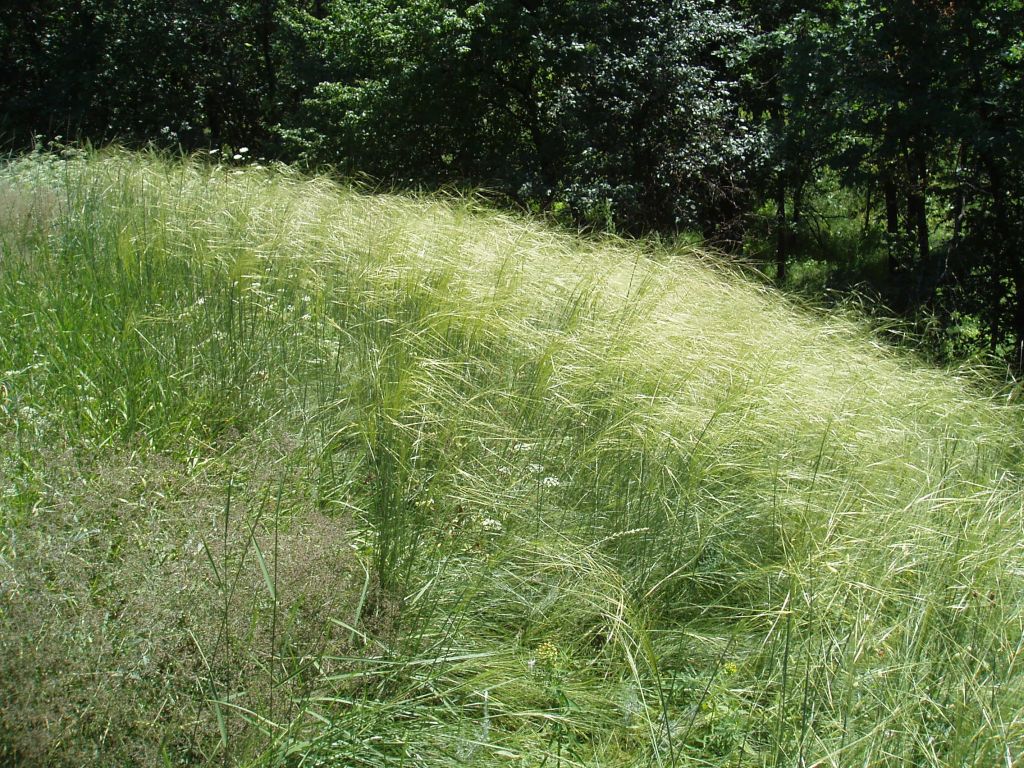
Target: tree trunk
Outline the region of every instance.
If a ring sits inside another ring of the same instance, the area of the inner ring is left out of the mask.
[[[995,221],[995,231],[990,234],[994,246],[992,258],[997,270],[997,278],[992,294],[993,317],[998,318],[1000,305],[1006,291],[1002,286],[1002,276],[1012,277],[1013,285],[1010,291],[1013,304],[1012,313],[1012,330],[1016,365],[1021,366],[1024,353],[1024,262],[1019,254],[1014,252],[1007,244],[1013,242],[1013,233],[1012,228],[1016,225],[1010,219],[1006,204],[1006,193],[1002,170],[994,157],[986,156],[983,161],[989,176],[990,193]],[[994,335],[992,344],[993,350],[1000,339]]]
[[[928,177],[926,152],[917,146],[913,151],[911,158],[914,173],[912,184],[914,204],[914,225],[921,268],[927,269],[930,259],[930,251],[929,230],[927,218],[927,191]]]
[[[967,150],[966,142],[962,142],[958,151],[956,167],[956,173],[958,181],[953,201],[952,221],[953,227],[951,247],[953,252],[957,250],[962,238],[963,222],[966,205],[967,189],[963,178],[964,172],[964,164]]]
[[[887,263],[887,271],[889,275],[894,275],[899,267],[896,256],[896,249],[899,238],[899,205],[898,190],[891,171],[887,171],[883,180],[883,190],[885,199],[886,217]]]
[[[907,204],[907,224],[908,234],[916,244],[917,256],[912,302],[916,304],[925,300],[931,277],[929,230],[927,218],[927,160],[925,151],[921,148],[919,142],[915,142],[907,156],[908,185]]]
[[[278,122],[277,95],[277,76],[276,65],[273,58],[272,41],[274,31],[274,19],[276,11],[276,0],[261,0],[260,43],[267,99],[264,114],[267,123],[272,125]]]
[[[873,186],[869,183],[866,191],[864,211],[864,220],[862,230],[862,239],[866,238],[869,230],[871,218],[873,199]]]
[[[776,234],[776,280],[780,285],[784,283],[786,278],[788,255],[788,224],[786,214],[787,173],[787,159],[784,153],[778,160],[777,165],[775,194],[776,216],[775,222]],[[773,106],[769,109],[773,131],[776,136],[784,136],[785,128],[785,115],[781,100],[776,93]]]
[[[786,280],[788,233],[786,214],[786,187],[784,176],[780,173],[776,186],[775,200],[776,204],[776,252],[775,256],[776,270],[776,280],[781,286]]]

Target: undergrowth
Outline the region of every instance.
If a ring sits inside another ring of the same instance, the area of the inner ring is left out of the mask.
[[[1013,765],[1022,751],[1022,550],[1019,413],[985,394],[983,375],[924,368],[881,344],[856,320],[816,317],[721,266],[650,246],[573,238],[463,200],[370,196],[282,168],[234,168],[151,156],[108,154],[16,158],[0,172],[0,329],[0,759],[27,764],[419,765],[772,765]]]

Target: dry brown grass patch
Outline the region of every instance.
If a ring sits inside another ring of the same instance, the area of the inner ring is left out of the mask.
[[[351,653],[350,634],[332,620],[352,621],[365,584],[365,570],[359,565],[348,540],[348,523],[316,512],[302,492],[301,477],[288,486],[299,488],[282,503],[277,534],[266,488],[239,486],[228,518],[224,518],[224,473],[208,472],[198,479],[176,462],[160,455],[108,455],[93,459],[53,453],[46,469],[47,490],[30,519],[0,545],[0,763],[57,766],[159,764],[168,756],[175,764],[204,763],[223,748],[215,700],[230,701],[234,708],[219,706],[234,755],[259,751],[268,738],[239,712],[247,709],[271,719],[289,723],[303,697],[322,689],[330,671],[314,660]],[[276,586],[274,602],[255,553],[257,543]]]

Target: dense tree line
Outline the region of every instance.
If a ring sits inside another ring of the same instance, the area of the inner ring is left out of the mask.
[[[942,330],[940,342],[951,355],[985,348],[1019,362],[1024,344],[1024,3],[1020,0],[764,0],[604,0],[600,2],[527,0],[241,0],[14,0],[0,8],[0,131],[11,148],[31,145],[39,135],[226,150],[249,146],[253,153],[358,174],[401,186],[484,185],[514,202],[571,223],[635,234],[693,231],[737,251],[757,239],[781,282],[823,225],[817,200],[827,189],[841,190],[873,251],[893,309],[910,312],[926,309]]]
[[[1020,363],[1024,339],[1024,82],[1024,6],[1019,2],[976,0],[913,0],[904,3],[856,2],[816,14],[800,12],[792,16],[784,69],[784,116],[780,129],[782,176],[796,217],[803,188],[825,167],[836,170],[844,186],[863,195],[862,212],[868,222],[875,217],[883,228],[887,278],[903,290],[895,299],[901,307],[931,306],[948,330],[966,332],[951,336],[951,344],[980,343]]]

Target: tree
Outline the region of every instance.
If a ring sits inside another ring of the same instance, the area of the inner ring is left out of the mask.
[[[817,14],[799,13],[792,19],[784,58],[781,94],[767,103],[785,105],[777,164],[778,174],[792,174],[795,156],[813,157],[837,170],[845,186],[866,191],[865,216],[871,216],[870,196],[876,189],[882,199],[890,281],[903,286],[896,306],[911,310],[926,305],[953,327],[965,316],[984,317],[988,348],[998,352],[1024,343],[1024,272],[1020,248],[1024,111],[1021,69],[1024,26],[1021,2],[920,0],[892,5],[875,0],[857,0],[827,6]]]
[[[822,102],[828,100],[835,73],[834,64],[821,40],[823,33],[835,23],[835,9],[830,1],[810,3],[793,0],[769,0],[762,2],[739,1],[738,7],[754,31],[748,40],[743,72],[743,103],[765,128],[768,141],[765,162],[758,186],[759,197],[770,199],[775,207],[774,226],[776,281],[785,282],[793,229],[801,220],[804,191],[828,156],[828,138],[834,131],[828,112],[822,109]]]
[[[279,21],[284,12],[276,0],[251,0],[247,2],[164,0],[79,0],[72,2],[21,0],[0,9],[0,98],[6,117],[5,130],[17,144],[28,144],[34,132],[79,136],[99,142],[111,141],[180,143],[188,148],[224,142],[236,145],[268,143],[274,125],[296,87],[283,88],[279,75],[283,41]]]
[[[463,183],[489,185],[523,204],[569,212],[578,222],[609,223],[629,231],[669,231],[700,225],[710,233],[743,211],[749,169],[763,149],[759,134],[743,115],[737,98],[740,62],[736,52],[747,31],[733,14],[694,0],[542,3],[522,1],[392,3],[379,0],[351,0],[331,6],[329,41],[324,56],[334,77],[320,86],[285,132],[294,147],[312,162],[330,162],[396,182]]]

